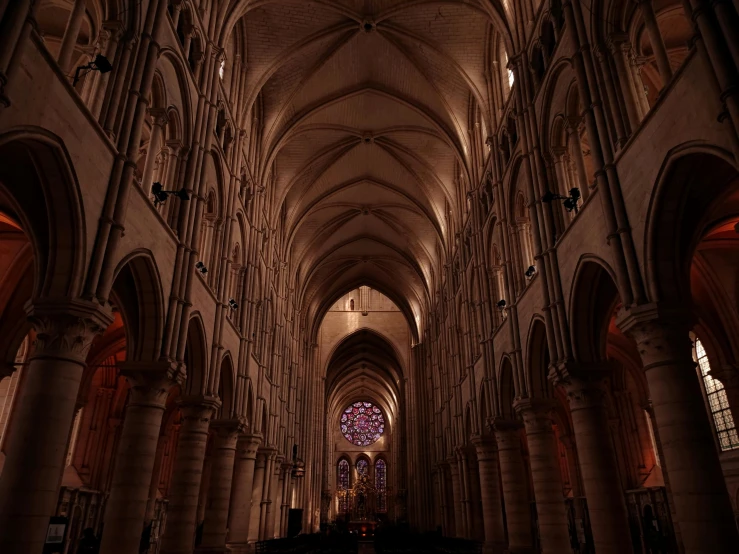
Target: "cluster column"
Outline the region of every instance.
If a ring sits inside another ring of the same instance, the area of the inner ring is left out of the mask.
[[[101,548],[103,552],[114,554],[138,554],[141,536],[145,522],[147,506],[150,500],[151,485],[162,421],[168,395],[171,387],[184,381],[184,373],[179,363],[164,362],[129,362],[121,367],[121,374],[127,378],[131,387],[116,458],[109,498],[105,506],[104,533]]]
[[[42,551],[50,518],[55,512],[76,403],[86,358],[93,341],[113,320],[111,313],[97,304],[80,300],[41,300],[28,307],[29,318],[36,332],[36,339],[18,393],[18,397],[5,442],[6,459],[0,479],[0,551],[4,554],[25,554]]]
[[[213,413],[220,405],[220,401],[215,397],[191,396],[180,400],[180,408],[183,413],[183,419],[170,488],[170,498],[165,531],[162,538],[161,549],[162,554],[192,554],[197,524],[197,510],[210,421]]]
[[[533,552],[533,547],[531,531],[531,518],[528,497],[524,462],[521,450],[521,443],[520,430],[523,426],[519,421],[496,418],[492,423],[498,448],[498,453],[508,535],[508,551],[512,554],[529,554]]]
[[[514,404],[515,409],[522,417],[525,425],[541,543],[542,553],[547,554],[557,554],[567,552],[571,549],[568,524],[565,506],[557,446],[550,415],[553,405],[551,401],[528,398],[519,398]]]
[[[490,554],[502,552],[506,544],[505,538],[504,517],[500,486],[500,480],[498,452],[494,437],[488,436],[478,436],[473,439],[473,443],[476,449],[479,468],[480,484],[480,490],[483,512],[484,546],[484,553]]]
[[[243,419],[214,420],[209,427],[215,432],[215,441],[213,453],[213,457],[203,529],[203,537],[199,551],[217,554],[226,552],[226,538],[229,510],[234,472],[234,462],[239,434],[246,428]]]
[[[693,322],[679,313],[671,313],[661,307],[651,304],[625,311],[619,315],[618,324],[623,331],[635,339],[644,366],[666,470],[672,492],[676,517],[686,554],[708,553],[719,554],[735,552],[739,537],[703,398],[693,357],[689,333]]]
[[[595,548],[599,554],[627,554],[633,552],[627,510],[619,475],[615,452],[612,444],[608,415],[605,402],[605,392],[602,381],[606,373],[599,368],[582,370],[564,365],[552,371],[551,380],[565,389],[570,407],[581,472]]]
[[[245,551],[248,543],[252,504],[253,487],[257,454],[257,450],[262,439],[260,434],[247,434],[240,437],[237,443],[229,519],[227,543],[232,552],[238,552]]]
[[[458,461],[456,455],[447,460],[450,471],[452,484],[453,502],[453,510],[455,525],[455,536],[460,538],[464,537],[466,533],[465,529],[464,520],[460,474]]]

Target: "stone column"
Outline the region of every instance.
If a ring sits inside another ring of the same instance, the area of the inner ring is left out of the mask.
[[[628,41],[628,37],[620,35],[612,35],[610,39],[609,46],[614,59],[618,78],[620,82],[627,114],[632,132],[636,130],[642,118],[638,101],[638,92],[630,69],[629,52],[631,47]]]
[[[232,551],[237,552],[241,549],[246,549],[249,536],[250,518],[252,507],[252,498],[255,473],[255,464],[257,456],[257,449],[262,439],[261,435],[256,434],[252,435],[242,435],[237,444],[235,465],[234,469],[229,517],[229,529],[227,542]]]
[[[498,462],[498,452],[494,437],[490,436],[478,436],[473,438],[473,443],[476,449],[479,468],[480,488],[483,512],[484,544],[484,552],[488,554],[502,552],[506,545],[503,510],[500,486],[500,478]]]
[[[605,402],[605,392],[602,381],[607,375],[601,368],[579,368],[563,365],[551,371],[550,380],[564,388],[569,402],[583,483],[587,503],[595,549],[600,554],[629,554],[633,552],[627,511],[615,453],[611,438],[609,419]]]
[[[210,427],[215,433],[215,440],[209,489],[203,529],[203,536],[200,551],[216,554],[226,552],[226,538],[234,472],[234,462],[238,437],[245,427],[245,422],[239,418],[229,420],[217,420],[212,422]]]
[[[180,408],[183,413],[183,418],[170,487],[169,504],[165,531],[162,537],[161,554],[192,554],[197,524],[197,512],[202,474],[208,437],[208,428],[213,411],[221,405],[217,398],[198,396],[195,397],[185,397],[180,400]]]
[[[459,466],[456,456],[447,459],[449,465],[452,484],[453,500],[453,512],[455,523],[455,536],[459,538],[465,538],[466,532],[464,521],[460,475]]]
[[[529,554],[533,552],[533,545],[531,533],[531,519],[524,462],[521,450],[520,430],[522,426],[521,422],[496,418],[492,423],[498,448],[503,498],[505,503],[505,511],[508,535],[508,549],[511,554]]]
[[[266,517],[265,540],[267,540],[275,538],[275,523],[278,516],[281,499],[280,491],[281,487],[280,479],[281,477],[281,468],[284,457],[278,454],[274,459],[271,469],[271,476],[269,486],[269,492],[268,501],[266,507]]]
[[[63,73],[69,73],[71,70],[72,57],[77,43],[79,33],[85,13],[85,8],[86,0],[75,0],[67,22],[66,28],[63,36],[58,59],[58,63]]]
[[[289,511],[291,504],[291,494],[294,487],[294,479],[292,475],[293,463],[288,461],[282,464],[283,480],[282,497],[282,501],[280,513],[280,521],[278,527],[278,536],[283,537],[287,536],[287,530]]]
[[[672,72],[665,44],[661,35],[654,10],[653,0],[638,0],[640,9],[655,57],[658,69],[663,82],[664,87],[672,80]]]
[[[248,530],[248,542],[250,543],[259,540],[259,534],[261,518],[261,505],[264,486],[264,480],[268,458],[270,451],[265,448],[258,448],[253,479],[253,486],[251,500],[250,520]]]
[[[651,304],[621,312],[617,322],[622,331],[635,339],[644,366],[658,432],[675,507],[676,522],[679,527],[686,554],[719,554],[735,552],[739,537],[699,382],[689,336],[693,321],[677,312]]]
[[[24,371],[24,378],[18,390],[14,413],[8,427],[5,442],[6,459],[0,479],[0,551],[4,554],[28,554],[42,551],[50,518],[55,513],[77,398],[87,355],[93,341],[113,320],[111,314],[95,303],[79,300],[40,300],[28,307],[29,317],[36,332],[34,347]]]
[[[464,538],[471,539],[474,537],[474,531],[472,513],[472,507],[470,489],[471,486],[467,455],[463,448],[459,448],[457,451],[462,499],[462,512],[464,520]]]
[[[184,382],[184,374],[179,364],[172,362],[129,362],[121,367],[121,374],[127,378],[131,386],[115,463],[109,499],[106,503],[104,518],[104,533],[100,551],[113,554],[137,554],[145,520],[162,420],[170,387]]]
[[[164,109],[150,109],[149,112],[152,118],[152,129],[150,137],[146,160],[142,176],[142,188],[148,195],[152,184],[152,179],[157,157],[162,147],[162,138],[164,134],[164,129],[168,122],[168,115]]]
[[[570,551],[569,530],[560,471],[558,450],[550,416],[555,404],[548,400],[527,398],[518,398],[514,404],[515,409],[523,418],[526,431],[534,493],[537,512],[542,554],[557,554]]]

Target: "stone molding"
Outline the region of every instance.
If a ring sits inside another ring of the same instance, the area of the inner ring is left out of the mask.
[[[47,298],[27,303],[25,307],[28,317],[36,332],[36,336],[30,358],[54,358],[84,364],[94,339],[112,323],[114,318],[110,307],[79,299],[53,299]]]
[[[614,364],[606,360],[598,363],[582,364],[570,361],[552,366],[548,377],[554,386],[561,386],[565,391],[571,411],[582,409],[591,409],[605,406],[606,388],[607,380],[614,370]]]

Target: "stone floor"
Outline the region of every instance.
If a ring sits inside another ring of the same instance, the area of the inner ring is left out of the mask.
[[[374,554],[375,550],[374,549],[374,544],[371,542],[367,542],[365,543],[359,543],[359,545],[358,554]]]

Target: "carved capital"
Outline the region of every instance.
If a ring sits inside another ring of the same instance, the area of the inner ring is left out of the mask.
[[[209,423],[214,411],[220,407],[221,403],[217,397],[205,396],[184,396],[178,400],[178,405],[183,414],[183,420],[192,422],[205,423]]]
[[[594,408],[604,406],[606,392],[605,387],[606,381],[612,371],[609,362],[605,362],[598,364],[578,364],[570,361],[559,364],[551,368],[548,377],[554,386],[564,387],[571,410]]]
[[[527,397],[519,397],[514,400],[513,406],[514,410],[521,416],[524,422],[527,434],[531,434],[532,432],[543,431],[550,432],[552,424],[551,414],[555,407],[554,401],[547,399],[542,399]]]
[[[63,359],[78,363],[84,363],[95,338],[105,330],[113,321],[113,315],[109,307],[103,307],[96,303],[82,300],[58,299],[42,299],[26,305],[26,313],[36,332],[31,358],[54,358]]]
[[[691,354],[692,346],[689,333],[694,324],[693,318],[682,310],[660,306],[655,304],[634,307],[628,310],[623,309],[618,315],[616,323],[623,333],[635,340],[646,371],[654,365],[693,363]]]
[[[163,408],[172,385],[183,385],[186,376],[184,365],[178,362],[162,360],[155,362],[132,361],[119,364],[120,374],[128,379],[131,391],[131,396],[129,400],[129,405],[151,405]]]
[[[470,438],[476,450],[477,456],[479,462],[497,460],[497,444],[494,437],[490,435],[476,435]]]
[[[149,115],[151,116],[153,125],[156,126],[163,127],[167,125],[169,118],[166,110],[162,108],[149,108],[148,111]]]

